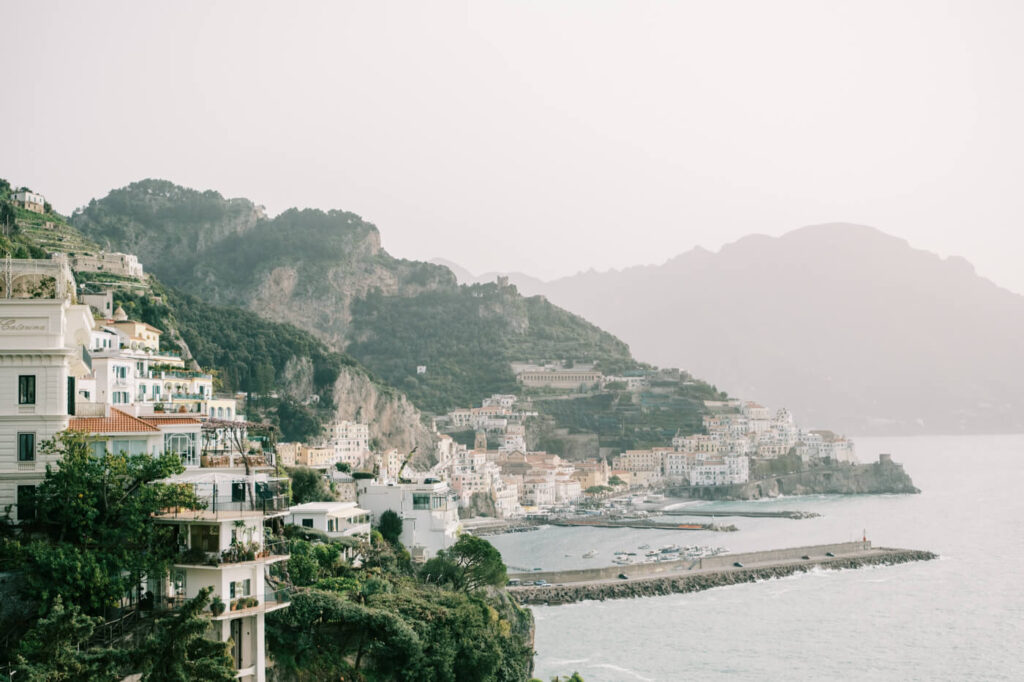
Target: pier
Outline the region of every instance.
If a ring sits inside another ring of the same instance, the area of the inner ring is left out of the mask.
[[[661,514],[669,516],[712,517],[736,517],[804,519],[820,517],[818,513],[812,512],[788,510],[772,511],[762,511],[720,510],[713,511],[709,510],[689,510],[685,509],[660,510]]]
[[[613,528],[654,529],[662,530],[707,531],[716,531],[729,532],[738,530],[734,525],[723,526],[718,524],[669,522],[640,519],[609,520],[574,519],[572,520],[550,520],[549,524],[555,526]]]
[[[935,559],[936,555],[927,551],[887,548],[873,548],[869,541],[861,541],[745,553],[725,554],[698,559],[576,570],[521,573],[510,573],[508,578],[529,581],[544,580],[551,584],[543,586],[509,586],[508,592],[521,603],[555,605],[591,599],[596,600],[688,593],[726,585],[753,582],[791,575],[818,567],[829,569],[850,569],[873,565],[889,565]]]

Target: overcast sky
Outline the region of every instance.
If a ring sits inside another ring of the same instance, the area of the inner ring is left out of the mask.
[[[1000,285],[1023,293],[1024,124],[1024,3],[1009,1],[764,2],[380,2],[4,2],[0,42],[5,84],[0,107],[0,176],[42,192],[64,213],[137,179],[158,177],[263,203],[272,214],[294,205],[352,210],[380,227],[385,247],[397,256],[421,259],[442,256],[475,271],[518,270],[546,278],[588,269],[656,263],[698,245],[713,249],[751,232],[778,234],[809,224],[834,221],[867,223],[941,255],[960,254]]]

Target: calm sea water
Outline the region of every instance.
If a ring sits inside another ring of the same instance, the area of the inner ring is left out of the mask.
[[[587,682],[690,679],[1023,680],[1024,668],[1024,435],[858,439],[858,456],[865,462],[885,451],[904,464],[923,494],[912,496],[812,496],[746,503],[706,503],[703,508],[798,509],[822,513],[821,518],[807,520],[731,518],[741,531],[732,533],[546,528],[536,532],[490,538],[511,566],[548,568],[608,565],[615,550],[633,551],[639,544],[709,544],[742,551],[857,539],[864,531],[876,545],[931,550],[942,555],[938,561],[844,571],[819,571],[778,580],[721,588],[694,594],[533,608],[537,624],[537,678],[579,671]],[[580,555],[593,548],[599,555],[586,561]]]

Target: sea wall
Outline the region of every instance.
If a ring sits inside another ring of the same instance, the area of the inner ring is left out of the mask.
[[[581,601],[644,597],[695,592],[725,586],[785,577],[819,567],[827,569],[851,569],[874,565],[889,565],[935,559],[936,555],[928,551],[893,549],[884,549],[867,554],[803,561],[790,561],[767,566],[716,570],[641,579],[531,587],[510,588],[509,593],[523,604],[544,605],[557,605]],[[626,570],[633,577],[636,566],[616,571]],[[732,555],[731,560],[735,561],[737,555]]]

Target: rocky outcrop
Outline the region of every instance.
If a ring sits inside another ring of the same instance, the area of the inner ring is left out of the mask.
[[[678,593],[696,592],[729,585],[755,582],[788,576],[809,571],[815,567],[830,569],[851,569],[875,565],[890,565],[934,559],[938,556],[931,552],[915,550],[892,549],[866,556],[841,557],[809,562],[803,561],[759,568],[736,568],[690,575],[679,575],[642,579],[533,587],[513,588],[512,593],[521,603],[555,605],[587,600],[597,600],[661,596]]]
[[[422,423],[420,413],[405,396],[397,391],[377,384],[362,369],[345,367],[341,372],[334,386],[334,397],[336,405],[336,418],[344,420],[351,420],[369,424],[371,438],[377,441],[375,449],[396,448],[403,452],[408,452],[416,446],[417,450],[413,464],[422,466],[433,463],[435,441],[432,431]]]
[[[797,473],[774,476],[740,485],[696,487],[683,490],[689,497],[711,500],[745,500],[777,497],[781,495],[832,494],[915,494],[920,492],[902,466],[883,458],[879,462],[859,465],[846,464],[818,467]]]

